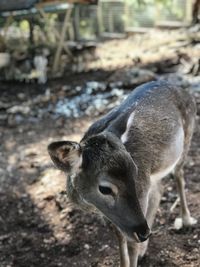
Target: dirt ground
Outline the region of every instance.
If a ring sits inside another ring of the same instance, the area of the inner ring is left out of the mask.
[[[79,140],[92,121],[96,120],[90,116],[74,119],[62,117],[57,118],[48,116],[37,120],[16,120],[16,116],[11,118],[0,125],[0,253],[0,267],[54,267],[58,266],[65,267],[75,266],[80,267],[117,267],[119,262],[117,241],[114,234],[106,223],[93,215],[82,212],[67,201],[65,194],[65,177],[60,171],[55,169],[51,163],[46,148],[51,141],[64,139]],[[181,230],[174,230],[173,225],[174,219],[179,215],[179,203],[172,213],[170,209],[177,198],[176,186],[171,176],[164,181],[164,192],[159,210],[158,210],[147,254],[138,265],[144,267],[176,267],[200,267],[200,187],[199,183],[200,161],[200,93],[195,92],[198,107],[196,127],[194,136],[185,169],[185,175],[188,201],[192,216],[199,220],[193,228]],[[95,71],[85,74],[76,74],[65,76],[65,79],[52,81],[43,87],[35,84],[27,85],[12,83],[0,83],[0,99],[8,102],[15,101],[20,105],[22,98],[33,98],[40,94],[44,93],[47,87],[51,87],[54,94],[58,94],[58,88],[64,84],[80,85],[89,80],[106,81],[112,73],[108,71]]]

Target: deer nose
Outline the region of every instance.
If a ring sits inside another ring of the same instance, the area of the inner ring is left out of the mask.
[[[136,233],[138,238],[140,242],[144,242],[145,241],[151,236],[151,232],[150,229],[144,234],[140,233]]]
[[[151,235],[151,231],[146,223],[143,227],[139,227],[141,228],[137,231],[136,230],[136,234],[140,242],[143,242],[147,240]]]

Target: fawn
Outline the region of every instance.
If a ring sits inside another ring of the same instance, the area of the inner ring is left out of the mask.
[[[113,224],[116,229],[119,240],[120,262],[120,267],[137,267],[138,256],[142,257],[146,251],[153,221],[161,198],[160,180],[172,172],[177,182],[181,206],[181,218],[175,219],[183,226],[189,226],[196,223],[195,219],[191,217],[187,204],[184,188],[183,166],[188,152],[193,132],[196,110],[195,102],[191,95],[186,91],[163,81],[153,81],[137,87],[121,104],[90,126],[80,142],[61,141],[52,143],[47,147],[52,160],[57,167],[67,173],[67,192],[69,199],[84,209],[103,215]]]

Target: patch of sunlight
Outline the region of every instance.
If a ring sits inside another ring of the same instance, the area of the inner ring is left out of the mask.
[[[50,158],[47,151],[47,145],[52,142],[59,140],[65,140],[80,141],[82,137],[83,133],[89,126],[90,122],[86,122],[83,127],[76,127],[75,131],[79,129],[78,133],[58,137],[48,138],[37,143],[29,144],[23,147],[23,157],[28,161],[37,162],[37,166],[39,166],[40,173],[35,182],[30,185],[26,185],[26,191],[29,196],[34,204],[37,208],[43,220],[46,222],[53,233],[54,237],[61,243],[68,243],[71,239],[71,234],[72,236],[74,226],[69,220],[67,215],[74,209],[72,204],[65,200],[60,200],[60,195],[63,195],[59,193],[66,190],[66,176],[61,171],[54,168]]]
[[[67,214],[73,209],[72,205],[70,203],[66,203],[66,207],[64,207],[61,211],[58,206],[58,202],[57,198],[58,198],[60,192],[65,190],[66,184],[66,179],[64,174],[60,171],[53,168],[48,168],[40,174],[37,182],[33,184],[26,187],[26,190],[32,200],[34,204],[38,209],[41,215],[42,219],[46,222],[53,233],[54,237],[61,243],[67,243],[70,241],[71,237],[69,229],[72,229],[73,227],[67,218]]]

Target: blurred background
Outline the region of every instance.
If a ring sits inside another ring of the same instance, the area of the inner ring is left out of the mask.
[[[200,188],[199,184],[200,138],[200,5],[200,0],[71,0],[67,1],[51,0],[0,0],[0,182],[0,267],[49,267],[62,266],[95,267],[118,266],[118,245],[114,235],[106,223],[93,215],[84,213],[68,202],[65,192],[66,179],[62,173],[54,168],[50,161],[46,148],[49,143],[56,140],[70,140],[79,141],[91,123],[120,103],[138,85],[154,80],[165,79],[176,85],[189,89],[195,97],[197,104],[197,115],[195,133],[185,169],[188,202],[193,216],[200,221]],[[172,223],[179,213],[179,203],[174,207],[177,198],[176,187],[171,177],[164,182],[165,191],[157,215],[147,255],[138,266],[167,267],[200,267],[200,230],[199,223],[189,230],[175,230]]]

